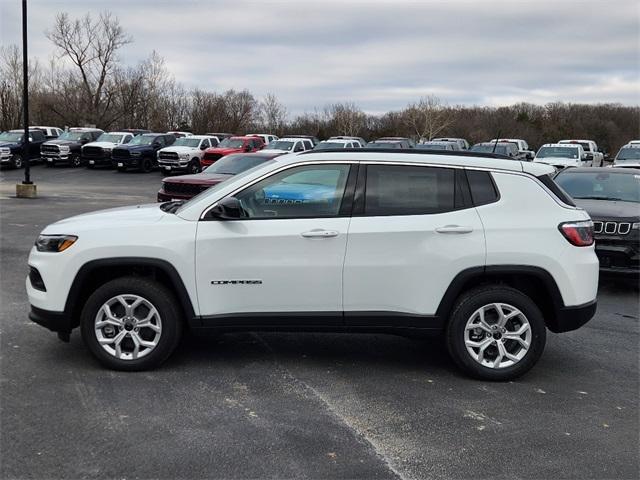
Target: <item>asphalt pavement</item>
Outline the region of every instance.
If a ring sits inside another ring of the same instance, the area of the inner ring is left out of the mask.
[[[439,339],[418,340],[388,335],[242,333],[210,338],[187,337],[164,367],[150,372],[124,373],[105,370],[89,355],[75,330],[68,345],[59,341],[55,335],[29,321],[25,283],[27,255],[36,236],[46,224],[78,213],[123,205],[153,202],[162,175],[36,166],[31,170],[40,195],[34,201],[13,198],[22,171],[0,171],[0,476],[4,478],[355,478],[362,479],[393,478],[639,478],[639,293],[627,282],[600,284],[598,316],[578,331],[557,335],[549,333],[546,350],[536,368],[515,382],[491,383],[468,379],[456,370]]]

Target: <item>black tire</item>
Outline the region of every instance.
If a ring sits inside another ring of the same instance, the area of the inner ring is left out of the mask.
[[[92,354],[105,366],[114,370],[131,371],[138,371],[156,368],[166,360],[177,346],[181,338],[183,326],[182,313],[177,306],[178,302],[170,291],[161,284],[155,281],[139,277],[121,277],[108,282],[100,287],[88,298],[81,313],[80,324],[83,341]],[[114,296],[131,294],[143,297],[151,303],[159,313],[162,324],[162,330],[157,344],[147,355],[137,359],[122,360],[107,352],[99,343],[94,328],[95,318],[103,304]]]
[[[12,164],[13,168],[18,169],[23,168],[23,159],[22,155],[16,155],[13,157]]]
[[[147,157],[146,157],[141,160],[140,170],[145,173],[150,173],[153,167],[153,163],[151,159]]]
[[[526,373],[537,363],[544,349],[546,341],[546,328],[543,316],[536,304],[526,295],[520,291],[509,287],[497,285],[490,285],[473,289],[464,293],[458,298],[454,307],[447,327],[446,338],[448,351],[456,365],[470,376],[480,379],[495,381],[505,381],[514,379]],[[493,368],[482,365],[471,356],[465,344],[465,329],[467,322],[476,310],[493,303],[502,303],[510,305],[521,311],[529,323],[531,331],[531,339],[528,350],[520,360],[513,365],[500,368]]]
[[[88,165],[86,165],[88,169],[94,169],[95,165],[88,163],[86,164]]]
[[[78,155],[74,154],[72,154],[69,160],[69,163],[72,168],[76,168],[81,166],[82,165],[82,161],[81,159]]]
[[[201,172],[201,168],[200,161],[198,158],[193,158],[190,163],[188,167],[188,174],[196,174]]]
[[[127,168],[125,167],[117,167],[117,172],[122,173],[127,171]]]

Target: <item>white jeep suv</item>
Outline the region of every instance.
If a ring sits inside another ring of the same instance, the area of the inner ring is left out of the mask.
[[[134,206],[91,213],[56,222],[43,230],[29,256],[26,286],[31,306],[30,318],[68,340],[72,329],[79,326],[86,346],[104,365],[118,370],[142,370],[160,365],[177,346],[182,330],[223,332],[243,330],[284,330],[399,333],[403,334],[444,333],[449,352],[456,364],[473,377],[504,381],[525,373],[537,362],[545,346],[546,329],[559,333],[579,328],[595,314],[599,264],[594,251],[591,220],[551,179],[554,169],[547,165],[498,159],[489,154],[408,151],[392,153],[361,149],[282,156],[232,177],[188,201]]]

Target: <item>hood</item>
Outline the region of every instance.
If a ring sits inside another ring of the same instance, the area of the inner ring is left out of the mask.
[[[20,147],[22,144],[19,142],[0,142],[0,148],[2,147],[7,148],[11,148]]]
[[[199,151],[199,149],[195,147],[181,146],[171,146],[160,149],[159,152],[165,152],[186,153],[190,153],[194,151]]]
[[[122,207],[92,212],[70,217],[59,221],[47,226],[43,231],[44,234],[77,234],[83,231],[94,230],[105,230],[127,225],[148,225],[156,223],[168,214],[159,209],[159,203],[134,206]]]
[[[240,153],[244,152],[244,148],[239,148],[219,147],[212,147],[214,148],[209,148],[205,150],[205,153],[215,153],[225,155],[233,153]]]
[[[625,161],[614,161],[612,166],[618,168],[640,168],[640,160],[629,160]]]
[[[136,151],[151,150],[154,148],[150,145],[137,145],[121,144],[123,145],[119,145],[115,148],[121,149],[125,149],[131,151]]]
[[[84,145],[84,146],[88,146],[106,148],[113,148],[121,145],[116,143],[103,141],[101,142],[90,142]]]
[[[164,183],[197,184],[203,184],[214,185],[221,182],[226,180],[234,175],[226,174],[214,174],[200,173],[198,174],[188,175],[184,175],[173,177],[165,177],[163,180]]]
[[[57,139],[53,140],[49,140],[42,144],[45,145],[67,145],[69,146],[73,145],[77,145],[81,142],[77,141],[67,140],[62,140]]]
[[[266,153],[280,154],[284,154],[293,153],[289,150],[275,149],[265,149],[261,151],[263,151]]]
[[[588,199],[574,199],[575,204],[586,210],[593,219],[605,219],[622,218],[627,219],[632,218],[634,222],[640,221],[640,205],[634,202],[622,201],[596,200]]]

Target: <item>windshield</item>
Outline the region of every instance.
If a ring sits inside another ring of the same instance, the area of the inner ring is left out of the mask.
[[[277,140],[277,141],[272,142],[265,147],[264,150],[282,150],[289,151],[293,148],[294,142]]]
[[[141,135],[134,137],[129,143],[129,145],[149,145],[153,143],[156,138],[155,136]]]
[[[228,155],[217,161],[203,171],[203,173],[210,174],[216,174],[237,175],[237,174],[261,164],[265,163],[271,159],[258,155]]]
[[[474,152],[487,153],[494,153],[503,155],[507,155],[508,151],[507,146],[498,144],[499,145],[489,144],[491,145],[483,144],[477,144],[472,147],[470,151]],[[495,146],[495,151],[494,149]]]
[[[640,160],[640,148],[626,147],[628,148],[622,148],[619,152],[615,159],[616,162],[623,161]]]
[[[330,149],[337,148],[346,148],[346,143],[338,142],[322,142],[320,143],[314,147],[314,150]]]
[[[199,145],[201,140],[199,139],[195,139],[187,137],[181,137],[183,138],[179,138],[174,142],[172,146],[184,146],[193,148],[197,148]]]
[[[549,158],[551,157],[558,158],[579,159],[579,152],[578,148],[564,147],[541,147],[537,154],[535,158]]]
[[[120,143],[123,137],[123,135],[104,133],[96,141],[101,142]]]
[[[218,146],[222,148],[241,148],[243,145],[243,140],[241,139],[237,139],[225,138]]]
[[[67,131],[58,137],[59,140],[63,140],[78,141],[83,137],[84,132],[79,132]]]
[[[581,145],[586,153],[591,151],[590,144],[588,143],[572,141],[568,142],[559,142],[562,143],[576,145]]]
[[[555,179],[556,183],[560,186],[575,199],[589,199],[626,201],[640,203],[640,175],[615,172],[573,172],[569,169],[559,174]]]
[[[386,148],[397,149],[401,148],[401,144],[396,142],[397,143],[391,142],[371,142],[366,145],[367,148]]]
[[[14,132],[5,132],[0,134],[0,141],[7,142],[18,142],[22,141],[23,135],[22,133]]]

